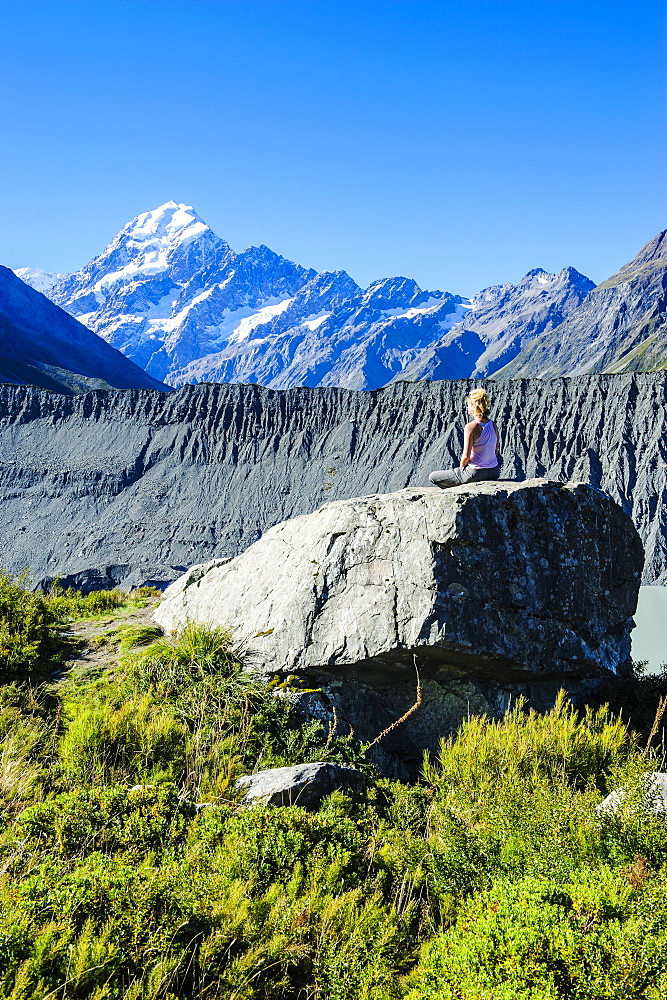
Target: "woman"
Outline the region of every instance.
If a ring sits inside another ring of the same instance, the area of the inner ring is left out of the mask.
[[[468,415],[473,418],[465,427],[463,451],[459,468],[432,472],[429,477],[431,483],[443,489],[472,482],[497,479],[499,474],[498,451],[498,435],[495,422],[489,418],[490,404],[489,397],[485,390],[478,389],[472,391],[467,398]]]

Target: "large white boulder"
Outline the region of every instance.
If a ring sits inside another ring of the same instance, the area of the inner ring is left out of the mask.
[[[330,503],[312,513],[278,523],[239,556],[195,566],[168,587],[154,619],[169,632],[189,620],[233,626],[261,668],[295,673],[314,668],[337,668],[363,664],[369,672],[383,668],[386,660],[411,666],[413,651],[434,667],[493,666],[515,674],[619,672],[629,659],[631,619],[635,609],[643,559],[642,545],[629,517],[606,495],[584,484],[532,481],[479,483],[441,492],[436,488],[415,488]]]
[[[416,488],[334,502],[273,527],[241,555],[196,566],[169,587],[153,617],[167,632],[191,621],[231,626],[246,650],[248,663],[262,675],[282,675],[281,693],[298,704],[304,714],[331,720],[335,714],[341,728],[369,741],[407,711],[416,700],[415,663],[422,677],[420,706],[372,752],[388,773],[402,774],[395,755],[414,773],[424,748],[436,751],[440,737],[451,733],[469,712],[502,715],[511,699],[523,694],[538,710],[549,707],[562,686],[580,703],[608,697],[608,684],[629,667],[630,636],[643,563],[642,544],[630,518],[605,493],[583,484],[531,480],[524,482],[487,482],[450,489]]]

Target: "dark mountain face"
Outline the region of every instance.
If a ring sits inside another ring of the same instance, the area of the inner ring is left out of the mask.
[[[0,547],[4,567],[16,573],[29,566],[35,581],[57,576],[75,583],[168,580],[193,563],[241,551],[269,526],[328,501],[424,484],[431,470],[458,463],[465,419],[464,397],[477,383],[465,380],[396,384],[369,394],[336,388],[277,391],[254,385],[190,385],[170,394],[143,391],[105,392],[67,397],[24,387],[0,387]],[[646,547],[645,583],[667,583],[666,435],[667,373],[572,378],[506,381],[492,388],[493,413],[500,428],[504,456],[503,477],[516,480],[537,476],[563,481],[581,480],[607,491],[632,516]]]
[[[0,381],[18,384],[30,384],[59,392],[78,392],[96,388],[168,389],[163,384],[149,376],[118,351],[111,347],[45,296],[20,280],[11,270],[0,266]]]
[[[588,294],[584,300],[561,324],[537,337],[513,360],[493,376],[500,379],[523,377],[551,378],[556,376],[606,372],[610,373],[653,370],[667,368],[667,230],[659,234],[642,248],[634,259]]]

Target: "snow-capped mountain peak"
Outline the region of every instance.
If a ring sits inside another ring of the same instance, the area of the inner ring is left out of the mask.
[[[203,266],[212,255],[217,264],[230,250],[228,244],[214,233],[190,206],[170,201],[152,211],[140,214],[123,228],[99,256],[83,269],[83,273],[97,273],[98,277],[94,287],[97,291],[117,283],[170,271],[176,268],[180,275],[169,274],[177,280],[185,278],[193,267]]]
[[[167,243],[174,245],[195,237],[202,232],[209,228],[191,206],[169,201],[154,210],[140,214],[125,227],[121,234],[130,236],[137,241],[158,239],[162,243]]]
[[[189,205],[170,201],[129,221],[96,258],[79,271],[48,286],[49,275],[42,279],[48,296],[157,379],[176,385],[194,381],[258,382],[273,387],[333,385],[359,389],[375,388],[407,373],[424,351],[435,353],[437,378],[490,373],[531,338],[575,306],[592,284],[570,268],[554,276],[537,267],[518,283],[491,287],[469,300],[446,291],[422,289],[413,279],[401,276],[378,279],[362,290],[345,271],[319,273],[288,260],[262,244],[235,253]],[[414,368],[414,377],[431,377]]]

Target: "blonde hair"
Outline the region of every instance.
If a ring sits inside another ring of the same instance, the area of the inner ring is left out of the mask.
[[[476,412],[480,414],[482,418],[486,418],[490,411],[490,402],[489,397],[486,391],[482,389],[478,389],[471,391],[467,397],[467,402],[472,405]]]

